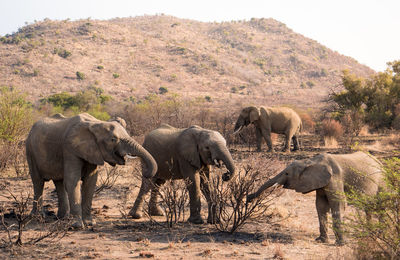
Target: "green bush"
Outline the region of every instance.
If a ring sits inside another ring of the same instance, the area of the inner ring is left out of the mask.
[[[65,49],[54,48],[53,53],[54,54],[56,54],[61,57],[66,59],[67,58],[71,56],[72,54],[71,52]]]
[[[165,87],[160,87],[159,90],[159,94],[164,94],[168,92],[168,89]]]
[[[115,79],[120,77],[121,76],[117,73],[113,73],[113,78]]]
[[[32,105],[25,100],[25,96],[17,91],[7,87],[0,87],[0,139],[2,140],[14,142],[15,141],[20,141],[27,132],[32,124]]]
[[[107,112],[105,112],[105,108],[104,106],[106,102],[112,100],[111,96],[103,94],[104,90],[100,88],[94,87],[89,87],[87,90],[76,93],[75,95],[65,92],[54,94],[46,98],[40,100],[42,106],[46,104],[51,104],[53,107],[53,111],[57,113],[64,113],[69,111],[73,114],[77,114],[83,112],[87,112],[98,118],[102,120],[108,120],[109,116]]]
[[[359,117],[363,117],[364,122],[377,129],[384,127],[391,127],[396,116],[396,108],[399,103],[400,105],[400,61],[395,61],[387,64],[392,67],[388,69],[384,72],[378,73],[366,79],[355,76],[346,71],[343,72],[342,83],[344,90],[340,92],[331,94],[330,99],[334,105],[333,109],[339,118],[344,117],[350,111],[353,113],[359,113]]]
[[[77,79],[79,80],[83,80],[87,77],[86,76],[84,73],[77,71],[76,74]]]
[[[348,231],[357,241],[358,249],[358,254],[361,259],[400,259],[400,158],[393,158],[384,161],[385,168],[384,185],[382,191],[376,195],[370,196],[365,195],[353,190],[345,195],[349,203],[353,204],[356,209],[356,213],[350,219],[347,225]],[[366,210],[371,217],[367,217],[364,213]]]

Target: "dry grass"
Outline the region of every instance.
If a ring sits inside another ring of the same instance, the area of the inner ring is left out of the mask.
[[[272,19],[253,19],[249,21],[240,21],[217,23],[205,23],[161,15],[108,20],[53,21],[47,20],[26,26],[20,29],[18,33],[3,39],[4,43],[0,42],[0,71],[1,85],[17,86],[22,91],[28,93],[31,100],[36,102],[38,98],[61,91],[76,92],[88,86],[100,87],[119,101],[134,99],[141,99],[151,93],[158,93],[160,86],[190,99],[210,97],[209,107],[222,107],[226,104],[248,103],[269,105],[280,104],[296,104],[300,107],[318,107],[331,86],[337,85],[340,81],[341,71],[346,68],[361,76],[371,74],[372,70],[350,58],[334,52],[312,40],[295,33],[283,24]],[[76,72],[84,73],[85,78],[81,80],[77,79]]]

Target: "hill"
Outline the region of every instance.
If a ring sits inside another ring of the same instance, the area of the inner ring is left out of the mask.
[[[17,33],[1,37],[0,52],[0,85],[13,86],[27,93],[31,100],[63,91],[76,92],[91,86],[101,88],[118,100],[138,100],[151,93],[159,93],[160,90],[178,93],[185,98],[205,98],[210,101],[210,106],[223,106],[227,102],[237,104],[246,104],[250,103],[267,105],[286,104],[299,107],[318,107],[331,88],[337,87],[341,81],[341,71],[347,69],[360,76],[366,76],[375,72],[351,58],[344,56],[325,47],[317,42],[292,31],[282,23],[272,19],[252,19],[248,21],[238,21],[218,23],[207,23],[182,19],[164,15],[127,18],[118,18],[106,21],[97,20],[57,21],[45,20],[20,28]]]

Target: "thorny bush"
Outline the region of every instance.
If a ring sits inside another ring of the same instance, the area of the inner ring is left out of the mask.
[[[246,201],[247,195],[256,191],[262,183],[266,181],[272,175],[283,167],[277,160],[256,157],[249,160],[245,166],[240,170],[237,173],[230,181],[226,182],[222,181],[221,175],[213,175],[210,179],[210,190],[212,203],[216,210],[216,228],[220,231],[234,233],[249,220],[254,219],[259,220],[263,218],[268,221],[272,215],[268,214],[268,210],[272,203],[281,193],[281,189],[275,187],[266,191],[260,196],[250,202]]]
[[[357,252],[360,259],[400,259],[400,158],[393,158],[384,161],[385,167],[385,172],[383,188],[377,195],[369,196],[353,190],[346,194],[348,203],[354,205],[356,211],[349,219],[347,226],[348,231],[355,239],[358,245]],[[370,217],[364,213],[368,212]]]

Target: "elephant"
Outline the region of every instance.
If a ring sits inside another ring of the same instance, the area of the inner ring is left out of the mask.
[[[163,215],[162,211],[158,204],[159,187],[169,179],[189,179],[187,186],[189,192],[190,206],[190,215],[188,221],[195,224],[202,224],[204,222],[201,216],[201,192],[203,192],[208,204],[208,223],[215,223],[215,217],[216,211],[211,201],[209,185],[208,179],[211,165],[215,165],[219,167],[224,163],[227,169],[221,178],[227,182],[235,173],[235,165],[230,153],[226,146],[226,141],[219,132],[206,129],[197,126],[193,126],[184,129],[180,129],[164,124],[158,128],[150,132],[145,138],[143,145],[157,161],[158,166],[158,170],[151,182],[143,178],[140,190],[133,206],[129,213],[132,217],[138,219],[142,217],[143,198],[151,189],[151,197],[149,203],[149,211],[150,215]]]
[[[34,189],[34,200],[31,214],[38,214],[38,208],[42,208],[42,195],[45,182],[50,180],[54,182],[58,198],[58,217],[62,218],[72,215],[73,219],[73,227],[78,228],[94,224],[91,214],[92,199],[97,179],[96,165],[103,165],[105,161],[112,166],[125,164],[125,156],[138,156],[144,161],[143,176],[150,179],[157,172],[157,165],[153,157],[127,133],[125,129],[117,121],[103,122],[88,114],[84,113],[68,118],[60,114],[38,120],[32,127],[26,140],[26,153],[30,174]],[[81,179],[83,184],[78,184]]]
[[[337,245],[344,245],[343,233],[341,227],[341,223],[346,202],[344,194],[352,189],[367,195],[373,195],[377,194],[380,188],[383,177],[383,168],[381,163],[374,157],[364,152],[359,151],[351,154],[331,154],[325,153],[317,155],[311,159],[297,160],[288,165],[285,169],[262,185],[255,193],[248,195],[247,200],[250,201],[259,196],[265,190],[275,184],[283,185],[283,188],[295,190],[304,194],[316,190],[316,206],[319,222],[320,235],[315,241],[328,243],[327,228],[327,213],[331,211],[333,222],[333,230],[335,234]]]
[[[250,106],[242,109],[240,114],[236,122],[234,130],[234,134],[238,133],[242,130],[244,126],[247,126],[252,123],[255,127],[256,133],[257,151],[261,151],[262,138],[264,138],[268,147],[268,152],[273,152],[273,148],[271,138],[271,133],[284,134],[286,138],[285,141],[284,151],[289,151],[290,149],[291,140],[293,140],[294,151],[299,150],[298,136],[302,126],[302,122],[300,116],[292,109],[285,107],[266,107],[262,106],[260,107]]]

